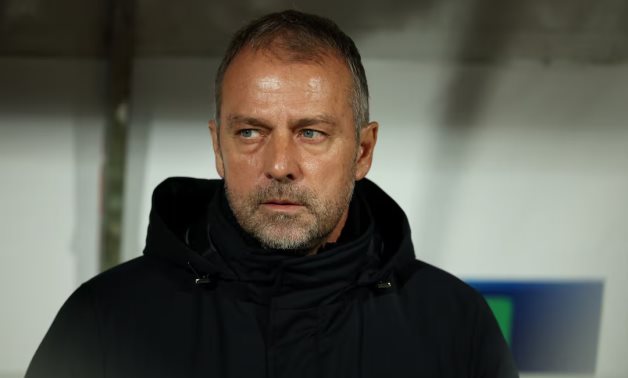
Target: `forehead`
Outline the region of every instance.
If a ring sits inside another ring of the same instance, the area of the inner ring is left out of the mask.
[[[275,50],[244,48],[234,58],[226,70],[222,85],[223,104],[232,97],[236,97],[240,101],[244,95],[253,93],[257,95],[261,93],[268,95],[277,95],[289,93],[293,95],[300,94],[325,95],[329,97],[335,97],[336,102],[342,98],[348,98],[351,92],[352,84],[352,77],[349,69],[344,61],[332,52],[328,53],[321,53],[306,59],[301,55],[295,56],[285,52]]]
[[[350,80],[350,71],[344,59],[335,51],[331,49],[317,48],[309,52],[299,51],[291,51],[279,42],[274,42],[263,46],[255,47],[243,47],[233,58],[226,69],[225,76],[227,76],[228,71],[239,70],[245,67],[251,69],[266,67],[269,65],[286,65],[290,64],[308,66],[318,66],[322,69],[329,69],[337,72],[341,74],[346,74]]]

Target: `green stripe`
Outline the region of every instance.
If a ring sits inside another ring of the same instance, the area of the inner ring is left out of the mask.
[[[513,309],[514,305],[512,299],[507,296],[487,295],[485,298],[497,321],[504,337],[508,344],[511,345],[513,316]]]

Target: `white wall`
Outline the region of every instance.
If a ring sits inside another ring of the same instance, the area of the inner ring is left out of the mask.
[[[409,216],[418,257],[467,278],[593,278],[606,280],[597,377],[624,377],[628,372],[628,361],[621,355],[628,347],[628,296],[623,291],[626,281],[628,234],[628,129],[624,124],[628,116],[628,66],[574,66],[563,63],[547,66],[524,62],[505,66],[456,66],[432,62],[365,60],[372,96],[372,117],[382,124],[374,165],[369,176],[397,199]],[[97,179],[102,120],[98,119],[102,67],[92,62],[15,63],[2,61],[0,168],[3,174],[0,227],[1,236],[0,293],[3,302],[0,350],[17,350],[0,356],[0,371],[21,371],[62,301],[79,282],[95,272]],[[168,175],[216,177],[207,124],[212,114],[212,79],[216,60],[183,60],[139,60],[136,65],[125,206],[125,235],[123,253],[126,259],[140,255],[144,242],[152,188]],[[477,84],[477,92],[470,91],[478,111],[470,113],[466,129],[451,129],[451,105],[459,82]],[[28,321],[28,341],[20,348],[15,348],[23,333],[16,331]],[[42,94],[25,87],[23,82],[46,82]],[[37,219],[40,231],[36,239],[30,235],[32,219]],[[78,226],[86,236],[76,237]],[[43,284],[30,277],[45,278]]]
[[[54,315],[72,290],[81,282],[96,273],[96,257],[98,210],[97,189],[103,119],[101,107],[104,77],[103,65],[93,61],[65,61],[13,59],[0,59],[0,352],[0,373],[23,372]]]

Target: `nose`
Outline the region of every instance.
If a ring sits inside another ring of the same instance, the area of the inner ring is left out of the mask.
[[[265,176],[269,179],[285,182],[297,180],[300,174],[299,172],[298,155],[294,145],[294,142],[290,134],[276,131],[267,143],[264,153],[264,166]]]

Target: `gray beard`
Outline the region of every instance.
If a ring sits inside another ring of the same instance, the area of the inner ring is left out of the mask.
[[[323,244],[337,225],[349,205],[353,192],[355,182],[351,179],[341,190],[337,198],[323,202],[307,189],[298,187],[293,184],[287,184],[274,181],[268,186],[257,189],[245,198],[235,199],[225,180],[225,191],[228,203],[237,221],[243,230],[251,236],[267,251],[275,253],[295,255],[306,255]],[[289,214],[282,213],[262,214],[262,202],[272,198],[282,198],[302,204],[307,213]]]

